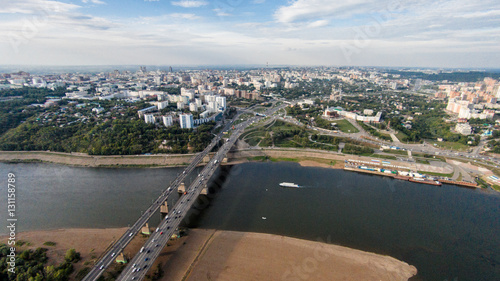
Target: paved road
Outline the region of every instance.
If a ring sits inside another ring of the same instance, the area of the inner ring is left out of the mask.
[[[177,192],[177,188],[183,181],[187,175],[191,173],[194,169],[215,146],[221,139],[224,131],[227,131],[230,127],[232,122],[229,122],[223,129],[202,152],[195,155],[190,163],[180,175],[172,182],[168,188],[164,190],[160,196],[154,202],[139,218],[106,252],[94,266],[83,280],[85,281],[96,280],[100,277],[107,267],[115,260],[117,255],[125,248],[151,217],[160,207],[165,202],[166,202],[170,194]],[[234,119],[235,120],[239,117],[239,113]]]
[[[179,225],[202,191],[206,186],[208,181],[227,153],[232,147],[246,127],[255,119],[255,117],[236,126],[230,137],[214,156],[208,164],[203,169],[191,185],[177,202],[173,208],[146,242],[142,250],[130,261],[128,265],[120,275],[117,280],[142,280],[151,266],[168,242],[173,234],[177,231]]]
[[[465,152],[459,152],[451,150],[441,149],[437,148],[430,144],[424,142],[423,144],[410,144],[398,143],[397,146],[403,149],[412,151],[414,153],[416,152],[434,155],[438,155],[450,157],[465,158],[473,160],[481,160],[494,162],[496,166],[500,165],[500,158],[488,156],[480,155],[481,147],[485,145],[485,141],[482,141],[471,153]],[[366,136],[362,133],[349,134],[325,129],[308,125],[307,128],[317,131],[323,134],[334,136],[347,138],[380,146],[384,145],[387,146],[393,146],[396,144],[378,140],[372,136]],[[289,118],[280,118],[281,120],[301,126],[305,125],[295,119],[287,117]],[[371,138],[367,140],[365,137]]]
[[[177,202],[173,208],[146,242],[140,251],[128,264],[128,265],[120,275],[117,280],[142,280],[147,272],[150,266],[156,259],[171,237],[177,230],[179,225],[201,192],[216,169],[243,132],[246,127],[259,119],[259,117],[254,117],[237,125],[233,126],[234,130],[229,138],[205,167],[187,190]],[[232,124],[228,124],[220,133],[218,137],[213,140],[217,142],[224,132],[228,132]],[[266,110],[265,114],[272,114],[281,107],[277,107]],[[160,204],[166,201],[160,198],[156,202]],[[176,190],[172,188],[168,188],[168,193]],[[185,175],[190,174],[186,171],[182,173]],[[233,119],[237,121],[239,114]],[[120,251],[126,246],[122,244]],[[202,159],[208,152],[203,155]],[[130,238],[133,238],[131,234]]]

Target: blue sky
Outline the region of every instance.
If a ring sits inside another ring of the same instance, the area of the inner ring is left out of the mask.
[[[161,0],[157,1],[77,0],[70,1],[56,0],[0,0],[0,65],[111,65],[115,64],[162,65],[218,65],[233,64],[308,65],[347,65],[500,68],[500,1],[486,0],[476,3],[464,0],[299,0],[280,1],[260,0]]]

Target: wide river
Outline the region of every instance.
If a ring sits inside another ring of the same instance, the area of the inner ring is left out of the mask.
[[[332,169],[301,167],[294,163],[247,163],[220,172],[226,178],[221,189],[210,202],[210,206],[195,220],[191,220],[191,225],[204,228],[271,233],[336,244],[392,256],[417,267],[419,273],[415,280],[464,281],[497,280],[500,275],[500,194],[492,191],[467,189],[449,185],[433,186]],[[16,209],[18,231],[80,227],[89,228],[122,227],[132,223],[151,202],[182,170],[178,168],[158,169],[117,169],[72,167],[49,164],[0,164],[0,172],[3,184],[0,194],[0,202],[7,202],[7,175],[10,171],[16,175]],[[0,208],[0,219],[7,225],[7,204],[1,203]],[[281,188],[278,184],[285,181],[297,183],[304,188]],[[151,222],[153,226],[159,219],[159,213]],[[6,227],[1,227],[0,234],[6,234]]]

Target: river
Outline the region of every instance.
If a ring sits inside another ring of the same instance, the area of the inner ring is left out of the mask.
[[[468,189],[450,185],[434,186],[408,182],[377,176],[323,168],[301,167],[296,163],[250,163],[238,165],[222,171],[226,178],[221,189],[211,201],[209,206],[191,225],[196,227],[269,233],[331,243],[392,256],[417,267],[419,273],[415,280],[497,280],[500,273],[500,194],[492,191]],[[136,169],[83,168],[48,164],[0,164],[0,170],[5,187],[8,171],[16,174],[18,227],[20,231],[77,227],[123,227],[134,222],[141,212],[182,169],[178,168]],[[298,183],[302,188],[282,188],[278,184],[284,181]],[[0,209],[1,220],[6,222],[6,207]],[[0,202],[6,202],[6,191],[1,190]],[[158,214],[151,222],[153,226],[160,219]],[[7,232],[2,227],[1,234]]]

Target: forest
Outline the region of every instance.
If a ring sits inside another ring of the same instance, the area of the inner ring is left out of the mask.
[[[136,115],[137,109],[149,106],[143,101],[133,104],[128,104],[122,101],[78,101],[71,104],[66,100],[59,101],[57,105],[45,108],[30,105],[34,103],[43,103],[49,97],[61,97],[65,93],[60,89],[55,91],[27,87],[19,89],[0,91],[0,97],[11,99],[0,102],[0,150],[9,151],[42,151],[75,152],[87,153],[91,155],[126,155],[152,153],[184,153],[202,151],[212,138],[211,130],[215,127],[215,122],[209,122],[201,125],[194,129],[181,129],[178,124],[168,127],[152,124],[147,124]],[[96,106],[100,106],[106,109],[106,114],[100,115],[93,113],[91,109]],[[84,106],[77,108],[77,102]]]
[[[73,264],[80,260],[80,254],[73,249],[69,249],[66,253],[64,262],[57,265],[47,265],[48,261],[47,252],[47,248],[38,248],[34,250],[28,249],[21,252],[17,253],[16,262],[15,273],[8,272],[7,256],[9,252],[10,247],[5,244],[0,244],[0,280],[33,281],[64,281],[69,280],[69,275],[74,272]]]

